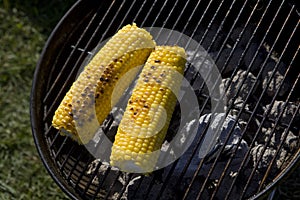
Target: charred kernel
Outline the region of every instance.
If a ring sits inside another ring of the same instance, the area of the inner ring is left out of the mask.
[[[79,109],[78,111],[79,113],[83,113],[85,112],[81,109]]]
[[[73,113],[72,112],[68,112],[69,115],[72,116],[73,116]]]
[[[100,81],[104,81],[104,78],[102,77],[100,77]]]
[[[133,106],[132,108],[131,106],[130,110],[134,110]]]
[[[68,104],[68,107],[72,107],[72,104]]]
[[[160,74],[161,77],[165,77],[167,75],[163,73]]]
[[[91,93],[87,95],[89,98],[93,98],[95,96]]]
[[[135,115],[137,115],[137,112],[132,113]]]
[[[108,82],[111,80],[109,78],[105,78],[105,81]]]
[[[166,46],[160,47],[158,46],[148,59],[142,71],[142,75],[138,78],[137,83],[131,95],[132,100],[140,99],[138,102],[131,105],[135,110],[133,111],[126,109],[120,124],[112,150],[110,159],[112,163],[116,163],[120,166],[126,165],[129,160],[134,166],[138,166],[143,172],[150,172],[155,168],[159,155],[149,155],[154,151],[160,148],[164,140],[167,129],[171,119],[172,114],[176,104],[176,97],[173,98],[173,93],[161,91],[168,91],[168,85],[175,89],[175,94],[177,93],[180,87],[180,79],[172,73],[162,72],[164,70],[173,69],[173,65],[178,66],[179,72],[183,72],[185,66],[183,62],[173,61],[176,58],[185,55],[184,49],[176,46],[172,47]],[[156,124],[161,120],[163,108],[165,109],[167,116],[167,120],[163,126],[163,129],[156,134]],[[149,71],[153,73],[149,77],[149,83],[145,83],[145,79],[143,75],[149,73]],[[164,73],[167,73],[166,76],[171,78],[165,79],[159,75]],[[161,60],[160,64],[153,64],[157,60]],[[164,85],[156,84],[163,81]],[[136,111],[137,115],[133,115],[134,111]],[[166,57],[167,53],[171,59]],[[132,141],[132,146],[129,147],[129,145]],[[138,108],[141,111],[137,112]],[[142,101],[146,99],[146,102]]]
[[[156,63],[160,63],[162,61],[158,60],[153,61]]]
[[[133,103],[132,100],[129,100],[129,104],[132,104]]]
[[[104,90],[102,90],[98,91],[102,94],[104,93]]]
[[[80,121],[83,117],[86,121],[89,119],[91,111],[95,111],[95,118],[101,124],[107,116],[111,110],[111,97],[116,81],[115,79],[119,79],[128,71],[138,65],[144,64],[149,55],[156,45],[149,33],[143,29],[138,28],[135,24],[133,25],[128,25],[121,30],[115,35],[103,46],[99,52],[95,53],[91,61],[87,64],[62,101],[57,109],[56,113],[53,117],[52,123],[53,127],[59,130],[63,129],[70,133],[71,137],[80,143],[85,143],[92,138],[90,134],[93,127],[88,127],[84,123],[85,133],[84,137],[79,138],[75,125],[78,125],[74,120],[74,115],[78,116]],[[118,101],[121,95],[133,79],[131,76],[130,79],[124,81],[124,88],[119,88],[116,97]],[[70,110],[74,109],[75,111],[73,117],[69,115]],[[82,109],[85,113],[81,114],[78,110]],[[104,80],[100,81],[100,77],[104,78]],[[130,53],[127,49],[133,50]],[[60,134],[65,135],[64,131]],[[88,85],[89,89],[85,90]],[[102,88],[103,92],[99,92]],[[85,100],[89,103],[87,104],[84,100]],[[107,82],[109,78],[109,84]]]
[[[86,92],[90,91],[90,87],[85,87],[84,92]]]

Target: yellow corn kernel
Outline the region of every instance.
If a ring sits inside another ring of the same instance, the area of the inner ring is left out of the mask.
[[[112,102],[112,96],[113,90],[118,80],[128,71],[140,65],[144,64],[149,55],[155,46],[155,42],[152,40],[152,36],[145,30],[137,27],[136,24],[125,26],[114,35],[96,54],[84,69],[65,96],[55,113],[52,121],[53,127],[60,130],[63,135],[67,134],[80,143],[86,143],[94,136],[95,132],[99,126],[105,119],[114,105],[112,104],[117,102],[122,95],[124,91],[133,79],[135,74],[128,78],[126,83],[122,83],[122,87],[118,87],[120,91],[117,91],[117,98]]]
[[[181,83],[186,61],[186,56],[183,48],[176,46],[157,46],[150,55],[140,75],[134,88],[119,126],[112,149],[110,160],[111,165],[118,167],[122,170],[129,172],[137,172],[146,173],[155,170],[155,166],[159,155],[160,149],[166,134],[176,103],[176,96],[180,88]],[[122,141],[127,141],[126,146]]]

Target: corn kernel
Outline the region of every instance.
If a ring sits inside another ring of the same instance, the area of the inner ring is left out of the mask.
[[[65,96],[55,113],[52,122],[53,127],[61,131],[63,135],[65,131],[69,132],[73,139],[81,143],[86,143],[93,137],[95,130],[105,119],[111,110],[111,100],[112,92],[116,83],[119,78],[132,68],[144,64],[150,53],[155,46],[155,43],[152,39],[152,37],[146,30],[139,28],[134,24],[132,25],[127,25],[120,30],[105,44],[84,69]],[[98,123],[95,128],[94,122],[90,115],[94,113],[96,114]],[[133,76],[128,78],[126,85],[128,86],[134,78],[134,73]],[[90,119],[89,121],[80,123],[77,119],[84,119],[86,118]],[[80,134],[82,129],[83,135],[78,136],[78,127],[75,126],[80,126]],[[121,97],[124,91],[118,91],[118,99]]]
[[[115,141],[113,145],[110,160],[111,165],[121,168],[129,160],[133,162],[135,166],[139,166],[140,172],[150,172],[154,170],[159,153],[156,151],[160,149],[166,134],[176,102],[175,94],[179,91],[181,80],[175,81],[173,79],[178,78],[172,70],[176,70],[178,73],[183,74],[186,62],[184,49],[176,46],[159,46],[150,55],[140,75],[136,85],[128,102],[125,112],[118,129]],[[119,136],[129,141],[135,137],[136,139],[134,152],[137,153],[136,157],[129,158],[124,159],[124,156],[129,150],[128,146],[120,146],[116,140],[119,139]],[[134,108],[142,110],[137,118],[127,114],[131,112],[131,105],[138,99],[140,102],[136,103]],[[127,127],[133,126],[135,131],[133,131]],[[131,172],[135,172],[137,168],[133,167]],[[124,151],[115,151],[118,149],[122,149]],[[162,75],[162,79],[156,78]],[[127,168],[122,170],[131,171]],[[147,105],[145,110],[143,105]],[[141,103],[141,100],[146,102]],[[159,126],[161,129],[157,130]],[[126,124],[127,128],[123,125]]]

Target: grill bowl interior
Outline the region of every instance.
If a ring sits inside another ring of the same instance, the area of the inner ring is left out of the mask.
[[[158,1],[150,0],[142,2],[138,1],[93,1],[87,0],[77,2],[62,19],[53,31],[46,44],[35,72],[31,100],[31,116],[33,136],[41,158],[48,171],[61,188],[71,197],[75,199],[111,198],[114,192],[124,193],[124,187],[119,192],[116,183],[110,182],[108,177],[115,178],[115,173],[108,171],[101,177],[106,180],[100,184],[94,181],[98,176],[97,172],[88,175],[89,166],[95,159],[83,146],[79,146],[69,138],[61,136],[51,125],[52,118],[57,107],[75,79],[78,71],[87,56],[100,42],[110,37],[119,29],[125,25],[134,22],[143,27],[162,27],[182,32],[196,40],[210,53],[215,56],[218,67],[222,73],[222,77],[232,80],[239,69],[252,73],[259,80],[263,79],[260,69],[266,67],[271,57],[279,62],[285,63],[287,69],[285,77],[289,77],[290,84],[289,90],[280,95],[278,91],[274,97],[267,95],[267,91],[256,89],[253,93],[254,98],[250,97],[247,101],[251,105],[249,109],[241,108],[234,105],[228,106],[232,111],[250,116],[248,125],[243,128],[244,139],[254,147],[259,138],[248,134],[253,132],[253,121],[259,121],[257,129],[262,130],[267,123],[275,123],[275,129],[281,131],[284,136],[291,132],[299,137],[299,116],[293,115],[290,121],[281,120],[280,117],[271,117],[255,105],[268,105],[278,101],[299,103],[295,113],[299,112],[299,104],[300,98],[296,91],[300,89],[299,84],[299,70],[296,66],[299,60],[299,37],[299,13],[295,4],[291,1],[258,1],[254,0],[244,1],[214,0],[192,1]],[[299,163],[300,152],[298,140],[297,147],[284,163],[282,168],[273,173],[273,168],[262,169],[258,180],[256,176],[257,169],[247,169],[246,165],[237,171],[239,176],[243,176],[246,170],[253,172],[244,177],[246,181],[241,184],[240,198],[252,198],[264,195],[279,181]],[[171,183],[172,177],[172,165],[165,170],[170,174],[162,175],[162,183],[157,184],[158,177],[157,173],[141,179],[139,185],[133,187],[131,192],[135,193],[135,199],[144,195],[151,199],[160,198],[152,193],[157,189],[162,199],[169,199],[168,188],[176,187]],[[202,182],[200,194],[197,193],[195,180],[191,180],[192,185],[186,186],[174,199],[179,199],[193,197],[217,197],[224,186],[221,182],[217,183],[204,176]],[[257,52],[265,51],[266,58],[261,62],[261,68],[254,69],[255,63],[259,59],[253,54],[253,61],[248,67],[244,58],[252,45],[256,47]],[[222,53],[227,48],[232,51],[222,63]],[[200,91],[199,98],[201,102],[205,102],[209,97]],[[229,57],[238,57],[236,62],[231,63]],[[230,198],[232,191],[223,197]],[[260,131],[254,131],[254,135],[259,135]],[[225,171],[220,179],[228,175]],[[240,178],[235,178],[233,182],[238,182]],[[262,87],[262,83],[257,83],[258,87]],[[102,188],[109,188],[109,193]],[[245,46],[239,46],[243,41]],[[140,191],[146,187],[147,191]],[[234,52],[241,53],[236,56]],[[252,184],[254,189],[250,190]]]

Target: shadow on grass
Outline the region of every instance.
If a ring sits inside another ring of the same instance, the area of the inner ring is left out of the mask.
[[[25,13],[33,24],[40,28],[41,32],[41,33],[49,35],[48,34],[50,33],[61,18],[67,11],[76,1],[77,0],[52,0],[48,1],[42,0],[44,1],[36,0],[0,0],[0,6],[5,7],[3,8],[9,11],[11,11],[15,8]]]

